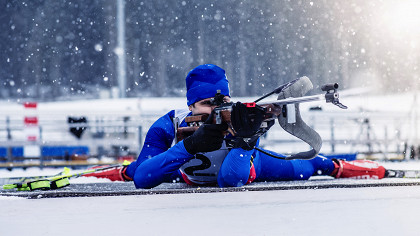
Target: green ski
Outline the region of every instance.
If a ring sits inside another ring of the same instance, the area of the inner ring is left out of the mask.
[[[47,190],[52,189],[57,189],[65,187],[69,185],[69,178],[76,178],[88,174],[122,166],[119,164],[117,165],[111,165],[103,167],[97,168],[88,169],[84,171],[76,173],[71,173],[69,168],[65,167],[63,171],[56,175],[47,177],[45,175],[44,177],[36,176],[34,178],[30,177],[24,177],[24,181],[20,181],[10,184],[4,184],[2,189],[16,189],[19,191]],[[128,165],[125,163],[121,164],[124,165]]]

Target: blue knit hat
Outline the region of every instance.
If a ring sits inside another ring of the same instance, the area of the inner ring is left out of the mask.
[[[219,89],[224,96],[230,96],[229,91],[229,83],[226,77],[225,72],[223,69],[215,65],[209,64],[206,64],[198,66],[189,72],[186,78],[187,96],[187,104],[188,106],[196,102],[207,98],[214,97]]]

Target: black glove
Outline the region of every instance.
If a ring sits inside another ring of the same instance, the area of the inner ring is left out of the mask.
[[[264,119],[265,111],[260,107],[248,107],[242,103],[238,102],[232,107],[231,118],[232,126],[235,132],[235,139],[234,148],[240,147],[246,150],[252,150],[255,146],[258,140],[259,136],[256,136],[257,131],[259,130]]]
[[[184,139],[184,145],[186,150],[191,154],[195,154],[199,152],[209,152],[217,150],[221,148],[222,146],[224,136],[223,131],[227,130],[228,126],[226,123],[218,124],[212,124],[214,113],[212,112],[206,121],[190,136]]]
[[[231,120],[233,128],[235,132],[235,136],[239,137],[248,138],[252,137],[259,129],[261,125],[264,118],[265,112],[262,107],[247,107],[244,103],[237,102],[232,108],[231,116]]]

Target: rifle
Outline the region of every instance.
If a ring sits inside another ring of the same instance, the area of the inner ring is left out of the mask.
[[[252,138],[258,138],[267,132],[277,119],[281,127],[288,132],[309,144],[313,150],[292,155],[288,157],[279,157],[257,147],[255,149],[273,157],[283,159],[311,159],[317,155],[322,145],[322,141],[318,133],[307,125],[301,118],[299,108],[300,103],[324,100],[328,103],[335,105],[342,109],[347,109],[347,106],[340,103],[338,89],[339,85],[336,83],[321,85],[321,90],[326,93],[309,96],[302,96],[314,87],[308,77],[302,77],[285,84],[267,94],[250,103],[244,103],[248,108],[261,109],[265,112],[265,116],[260,128]],[[224,95],[217,91],[215,97],[211,99],[211,104],[217,106],[214,110],[214,118],[213,123],[218,124],[225,122],[229,125],[229,132],[234,136],[235,132],[231,127],[231,113],[234,103],[230,102],[223,102]],[[208,115],[197,115],[184,118],[189,127],[179,127],[176,132],[177,142],[192,134],[203,122],[207,120]],[[277,101],[259,102],[272,94],[279,94]]]

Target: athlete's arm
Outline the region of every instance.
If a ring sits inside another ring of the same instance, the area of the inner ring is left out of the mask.
[[[150,188],[175,178],[173,177],[178,175],[178,168],[193,156],[187,152],[183,146],[178,144],[171,148],[172,143],[175,135],[174,128],[171,117],[175,116],[173,110],[156,121],[151,127],[147,133],[143,147],[137,160],[129,165],[126,172],[127,175],[132,178],[137,188]]]
[[[180,167],[191,159],[193,155],[188,153],[184,146],[183,141],[181,141],[166,151],[155,156],[149,159],[144,160],[140,165],[136,168],[133,180],[135,184],[136,188],[152,188],[168,180],[173,174],[177,172]]]
[[[135,184],[137,188],[152,188],[169,179],[181,166],[187,162],[198,152],[208,152],[216,150],[222,146],[223,138],[223,131],[227,129],[227,124],[209,124],[212,120],[210,118],[202,125],[193,134],[177,144],[155,156],[149,155],[147,154],[148,150],[155,151],[164,150],[165,145],[169,146],[174,137],[174,129],[173,124],[163,117],[163,118],[159,123],[160,125],[154,125],[148,133],[149,140],[145,144],[145,149],[143,149],[135,170],[133,178]],[[166,127],[170,127],[170,129],[166,129]]]

